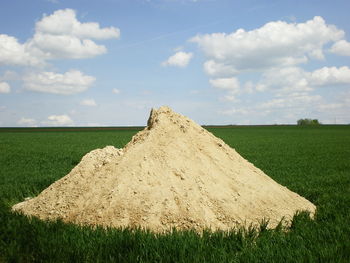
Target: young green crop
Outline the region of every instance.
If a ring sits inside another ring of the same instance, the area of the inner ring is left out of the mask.
[[[350,171],[350,126],[330,126],[325,125],[316,127],[281,126],[249,127],[225,127],[207,128],[234,148],[243,156],[278,182],[313,202],[318,208],[315,220],[310,220],[307,215],[301,214],[295,217],[290,230],[286,232],[279,229],[267,230],[262,223],[261,232],[240,230],[227,233],[219,232],[205,232],[202,237],[191,231],[176,232],[165,235],[156,235],[142,230],[95,229],[57,222],[46,222],[12,213],[9,208],[26,197],[35,196],[56,180],[67,174],[80,160],[82,156],[90,150],[108,145],[123,147],[138,130],[133,129],[115,130],[88,130],[84,129],[60,131],[50,129],[42,130],[12,130],[0,129],[0,262],[169,262],[350,262]]]

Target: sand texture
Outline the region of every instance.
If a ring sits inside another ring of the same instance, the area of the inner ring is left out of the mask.
[[[199,232],[206,228],[226,230],[240,226],[256,225],[264,219],[269,219],[269,227],[274,227],[284,218],[286,225],[297,211],[306,210],[313,216],[316,207],[309,201],[276,182],[241,156],[224,142],[188,118],[174,112],[168,106],[152,110],[146,128],[135,135],[123,149],[118,149],[111,146],[94,150],[86,154],[78,165],[67,175],[55,182],[36,197],[14,205],[13,210],[44,219],[61,219],[66,222],[71,222],[84,225],[96,225],[116,227],[137,227],[146,228],[156,232],[166,232],[173,228],[182,229],[192,228]]]

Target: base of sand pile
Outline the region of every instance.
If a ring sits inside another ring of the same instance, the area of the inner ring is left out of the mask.
[[[55,182],[36,197],[13,206],[13,210],[27,215],[51,220],[58,219],[83,225],[98,225],[107,227],[142,228],[157,232],[166,232],[174,229],[194,229],[199,232],[205,229],[218,230],[228,230],[241,226],[258,225],[264,220],[269,220],[268,227],[273,228],[283,219],[287,226],[297,211],[308,211],[312,217],[316,208],[311,202],[277,183],[242,157],[224,142],[191,120],[174,112],[169,107],[162,107],[157,110],[152,110],[146,128],[135,135],[123,149],[117,149],[111,146],[91,151],[83,157],[80,163],[67,175]]]

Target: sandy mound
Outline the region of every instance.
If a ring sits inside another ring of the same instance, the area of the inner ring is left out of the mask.
[[[269,227],[274,227],[284,217],[288,222],[298,210],[306,210],[313,214],[316,208],[312,203],[277,183],[241,156],[221,140],[189,119],[174,112],[169,107],[162,107],[157,110],[152,110],[147,127],[135,135],[123,149],[117,149],[112,146],[94,150],[84,156],[79,164],[67,175],[54,183],[36,197],[13,206],[13,210],[44,219],[53,219],[60,218],[67,222],[82,224],[118,227],[138,227],[147,228],[157,232],[169,231],[173,228],[182,229],[193,228],[199,231],[205,228],[228,230],[239,225],[257,224],[264,219],[270,219]]]

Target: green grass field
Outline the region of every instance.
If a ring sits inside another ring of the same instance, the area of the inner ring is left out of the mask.
[[[56,222],[43,222],[34,218],[30,219],[10,212],[10,207],[29,196],[35,196],[56,180],[67,174],[80,160],[82,156],[90,150],[108,145],[123,147],[137,131],[136,129],[110,130],[50,130],[0,129],[0,262],[350,262],[350,126],[328,126],[308,127],[286,126],[266,126],[264,127],[239,127],[207,128],[212,132],[238,151],[243,156],[281,184],[298,193],[313,202],[318,208],[315,220],[310,220],[304,213],[296,216],[289,231],[267,230],[262,226],[260,232],[254,231],[204,233],[202,237],[190,231],[157,236],[147,232],[111,229],[94,229]]]

